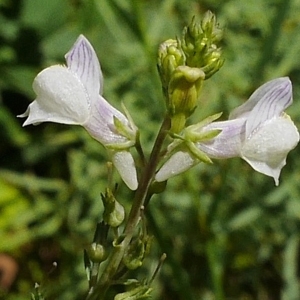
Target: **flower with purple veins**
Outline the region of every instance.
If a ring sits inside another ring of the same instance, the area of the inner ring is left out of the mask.
[[[109,149],[112,155],[112,160],[114,164],[127,186],[133,190],[137,188],[137,179],[136,170],[133,158],[128,149],[136,143],[137,129],[129,115],[126,116],[112,106],[102,97],[103,89],[103,77],[99,61],[93,48],[87,39],[82,35],[80,35],[71,50],[65,55],[67,66],[57,65],[46,68],[37,75],[33,83],[33,89],[38,97],[30,104],[25,113],[18,117],[28,117],[22,126],[44,122],[52,122],[75,125],[81,125],[87,130],[92,137]]]
[[[282,77],[270,81],[258,88],[244,104],[233,110],[227,121],[212,122],[204,126],[193,125],[185,129],[189,136],[204,136],[210,132],[219,131],[213,138],[206,140],[193,141],[193,143],[186,141],[185,145],[176,152],[172,148],[173,154],[160,169],[156,175],[156,181],[163,181],[184,171],[195,165],[200,161],[197,155],[197,151],[212,159],[223,159],[235,157],[241,157],[246,161],[257,171],[261,173],[274,178],[276,186],[279,184],[279,178],[282,167],[286,164],[286,157],[289,151],[295,148],[299,141],[299,134],[296,127],[288,115],[284,113],[285,109],[292,104],[292,85],[288,77]]]

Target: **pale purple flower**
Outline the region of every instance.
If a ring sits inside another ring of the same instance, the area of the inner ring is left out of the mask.
[[[194,144],[198,150],[206,154],[209,158],[216,159],[223,159],[235,157],[241,157],[246,161],[257,171],[273,178],[278,186],[280,173],[282,168],[286,163],[286,157],[289,151],[296,147],[299,141],[299,134],[296,127],[288,115],[284,113],[285,109],[292,104],[292,86],[289,78],[284,77],[269,81],[257,89],[245,103],[234,110],[230,115],[228,121],[213,122],[199,129],[199,133],[203,133],[215,130],[220,130],[219,134],[210,140],[195,142]],[[199,162],[187,147],[173,154],[156,174],[156,181],[163,181],[173,176],[185,171]]]
[[[130,117],[125,116],[111,105],[102,97],[103,89],[103,77],[99,61],[93,48],[87,39],[82,35],[80,35],[71,50],[65,55],[67,66],[55,65],[45,69],[38,74],[34,80],[33,85],[33,89],[37,96],[35,100],[29,106],[25,113],[18,117],[28,117],[22,126],[44,122],[52,122],[76,125],[81,125],[88,131],[91,136],[104,145],[107,149],[111,149],[112,156],[112,160],[125,183],[134,191],[137,187],[137,181],[136,170],[133,158],[128,149],[135,144],[137,129]]]

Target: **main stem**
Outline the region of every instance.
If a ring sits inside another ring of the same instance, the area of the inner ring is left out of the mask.
[[[148,162],[146,166],[138,188],[135,195],[134,200],[128,219],[126,226],[124,230],[124,234],[132,237],[133,234],[139,220],[140,216],[141,207],[143,206],[147,193],[155,172],[159,161],[161,149],[166,136],[170,127],[170,118],[166,117],[161,127],[157,137]]]
[[[134,197],[133,202],[123,234],[124,238],[122,242],[114,248],[105,269],[104,270],[95,289],[93,294],[88,296],[87,300],[103,299],[110,284],[110,282],[117,270],[120,264],[126,250],[132,238],[139,221],[142,207],[143,207],[145,199],[147,195],[149,187],[151,183],[160,158],[161,149],[164,141],[170,128],[170,120],[168,116],[166,116],[162,124],[156,139],[148,162],[146,165]]]

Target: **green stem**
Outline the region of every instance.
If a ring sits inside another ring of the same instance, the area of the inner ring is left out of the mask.
[[[225,247],[224,243],[226,238],[224,237],[215,237],[217,238],[212,238],[206,242],[206,253],[208,260],[211,276],[213,287],[215,298],[219,300],[224,300],[225,298],[223,286],[224,268],[224,264],[223,260],[222,249],[226,249],[223,247]]]
[[[136,192],[134,200],[128,219],[124,232],[124,234],[132,236],[135,228],[138,222],[140,215],[140,210],[143,205],[148,192],[148,190],[159,162],[161,149],[170,127],[170,118],[166,117],[161,127],[156,140],[152,151],[150,157],[148,164],[146,166],[145,170],[138,188]]]
[[[126,250],[132,238],[140,219],[141,209],[142,208],[155,172],[160,158],[161,149],[170,127],[170,121],[168,115],[163,121],[152,150],[149,161],[146,166],[143,173],[137,190],[136,191],[134,199],[123,234],[124,238],[113,250],[106,266],[93,293],[86,298],[87,300],[104,299],[104,297],[112,279],[117,271]]]

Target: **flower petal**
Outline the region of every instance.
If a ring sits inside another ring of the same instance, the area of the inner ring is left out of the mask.
[[[266,83],[256,90],[246,102],[242,105],[234,110],[230,115],[230,119],[238,118],[243,117],[247,117],[246,132],[246,138],[248,138],[260,125],[266,121],[276,117],[280,116],[285,109],[292,104],[292,86],[290,80],[286,77],[275,79]]]
[[[202,141],[195,144],[197,148],[198,148],[211,158],[220,159],[235,157],[240,156],[241,146],[241,142],[244,136],[246,119],[244,118],[234,120],[210,123],[209,125],[203,127],[200,132],[204,132],[214,130],[222,130],[217,136],[207,141]],[[187,151],[178,151],[169,158],[157,173],[155,179],[159,182],[164,181],[187,170],[198,163],[199,161],[194,155]]]
[[[245,103],[238,107],[233,110],[230,114],[229,119],[233,119],[237,118],[244,117],[252,110],[263,97],[271,91],[275,90],[281,87],[287,85],[290,89],[291,87],[291,83],[288,77],[280,77],[282,78],[277,78],[266,83],[259,87],[250,97]],[[286,107],[290,105],[292,102],[288,103],[287,103]]]
[[[166,162],[157,173],[155,177],[156,182],[160,182],[164,181],[189,169],[193,166],[197,164],[198,160],[192,157],[190,153],[186,151],[178,151],[172,156]]]
[[[90,110],[90,117],[83,125],[88,132],[97,140],[105,145],[123,143],[127,142],[126,138],[118,133],[114,124],[114,118],[118,119],[126,126],[130,126],[126,117],[120,112],[108,103],[105,99],[98,94],[99,90],[101,96],[103,89],[102,85],[103,83],[103,78],[99,61],[93,48],[87,39],[82,35],[80,35],[73,47],[65,56],[67,61],[68,68],[80,78],[88,93],[91,107]]]
[[[72,48],[65,56],[67,63],[68,68],[77,75],[85,87],[92,101],[94,101],[94,99],[98,94],[102,95],[103,91],[103,77],[99,61],[95,52],[92,46],[86,38],[82,35],[80,35]]]
[[[297,129],[294,124],[286,114],[284,117],[274,118],[268,121],[244,143],[241,153],[241,157],[245,160],[257,171],[266,175],[273,177],[277,186],[279,182],[278,179],[282,168],[286,163],[286,157],[289,151],[295,148],[299,140],[299,134]]]
[[[223,159],[235,157],[239,156],[241,151],[242,143],[243,139],[244,141],[246,118],[240,118],[234,120],[215,122],[211,123],[207,126],[203,127],[201,131],[222,130],[217,136],[207,141],[202,141],[196,144],[197,147],[211,158],[218,159]]]
[[[118,133],[115,127],[114,122],[114,117],[118,118],[125,126],[130,126],[130,125],[126,117],[119,111],[112,106],[102,97],[98,95],[98,97],[93,106],[91,110],[91,114],[89,118],[83,125],[92,137],[101,142],[102,144],[107,145],[124,143],[128,141],[128,139]]]
[[[57,65],[47,68],[38,74],[33,83],[33,88],[37,96],[34,102],[31,103],[25,113],[19,117],[28,117],[22,126],[43,122],[54,122],[66,124],[81,124],[85,122],[89,115],[88,97],[82,84],[76,76],[65,67]]]
[[[112,161],[114,165],[118,171],[121,177],[127,186],[132,190],[136,190],[138,186],[137,176],[136,171],[134,160],[130,152],[125,150],[126,151],[116,151],[112,153]]]
[[[267,93],[264,96],[257,104],[253,109],[249,115],[246,125],[246,137],[250,137],[250,135],[258,129],[260,125],[275,117],[279,117],[282,113],[292,102],[292,87],[290,81],[287,81],[275,87]]]

